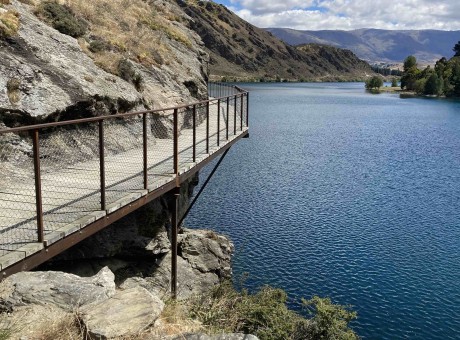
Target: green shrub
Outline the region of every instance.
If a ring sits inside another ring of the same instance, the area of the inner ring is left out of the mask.
[[[70,7],[58,3],[53,1],[47,1],[40,5],[37,11],[37,15],[38,15],[51,24],[55,29],[64,34],[77,38],[84,35],[88,29],[88,23],[82,19],[76,17]]]
[[[287,295],[283,290],[265,286],[254,294],[250,294],[245,290],[239,292],[234,289],[231,283],[225,282],[211,291],[209,294],[205,295],[193,302],[190,309],[191,317],[199,320],[213,332],[237,332],[253,334],[257,336],[262,340],[292,340],[315,339],[357,339],[356,335],[348,326],[348,322],[356,317],[356,313],[349,311],[343,306],[331,304],[330,299],[323,299],[316,297],[309,301],[304,300],[304,305],[312,314],[312,318],[306,318],[288,308],[286,304]]]
[[[366,89],[371,90],[377,90],[381,87],[383,86],[383,79],[379,76],[374,76],[372,77],[366,81],[365,85]]]
[[[134,66],[131,61],[127,59],[123,59],[119,61],[118,70],[118,74],[121,78],[134,85],[137,91],[142,91],[144,87],[144,83],[142,75],[138,73],[136,73]]]
[[[305,324],[306,328],[302,330],[302,333],[309,335],[308,339],[330,339],[353,340],[358,339],[357,335],[348,327],[349,322],[356,318],[357,314],[349,309],[349,306],[345,306],[333,304],[329,298],[322,298],[315,296],[309,300],[303,300],[303,306],[309,311],[312,316],[309,323]]]

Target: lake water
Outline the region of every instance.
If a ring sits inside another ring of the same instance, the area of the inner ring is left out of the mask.
[[[334,302],[353,305],[359,317],[351,326],[363,339],[460,339],[460,102],[435,99],[402,99],[396,94],[366,94],[362,83],[330,83],[325,84],[258,84],[244,85],[250,92],[250,139],[242,140],[232,149],[186,221],[189,226],[208,228],[229,235],[235,243],[234,273],[236,280],[245,272],[250,274],[245,284],[251,289],[266,284],[285,288],[293,302],[316,295],[331,297]]]

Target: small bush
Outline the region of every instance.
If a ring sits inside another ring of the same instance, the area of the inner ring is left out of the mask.
[[[315,296],[309,300],[303,300],[303,305],[310,313],[313,316],[308,324],[304,324],[305,328],[301,333],[309,334],[311,339],[333,339],[354,340],[358,339],[357,335],[348,327],[348,323],[357,317],[357,313],[350,310],[349,306],[345,306],[333,304],[329,298],[322,298]]]
[[[51,1],[47,1],[42,4],[37,10],[37,14],[52,25],[55,29],[62,33],[76,38],[80,37],[84,35],[88,29],[88,23],[82,19],[76,17],[70,7]]]
[[[9,38],[17,34],[17,32],[19,28],[19,13],[13,10],[9,10],[9,11],[2,13],[0,13],[0,39],[3,38]]]
[[[132,62],[127,59],[121,59],[118,66],[118,74],[121,78],[134,85],[137,91],[142,91],[143,89],[143,80],[142,75],[136,72]]]
[[[88,48],[91,52],[96,53],[104,51],[109,51],[112,49],[112,45],[108,42],[102,39],[98,38],[95,39],[91,41]]]

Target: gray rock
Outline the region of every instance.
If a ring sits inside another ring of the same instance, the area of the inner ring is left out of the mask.
[[[179,235],[179,252],[183,258],[187,260],[193,268],[198,270],[203,273],[212,272],[217,273],[220,278],[229,278],[231,275],[231,259],[234,249],[233,243],[227,238],[208,230],[200,230],[184,229],[182,234]]]
[[[119,291],[112,297],[102,302],[86,306],[81,310],[80,317],[87,331],[91,338],[102,339],[108,339],[116,337],[129,336],[136,335],[154,323],[164,308],[164,304],[157,296],[153,295],[145,289],[141,287],[135,287],[133,288]]]
[[[186,334],[171,338],[173,339],[171,340],[258,340],[258,337],[254,336],[255,335],[243,334],[236,333],[232,334],[211,335],[199,334]]]
[[[60,272],[51,271],[43,272],[20,272],[9,277],[0,283],[0,310],[7,311],[14,310],[15,307],[32,304],[45,305],[51,304],[59,307],[67,311],[72,311],[79,307],[92,303],[106,300],[115,294],[115,288],[114,275],[106,266],[96,275],[88,278],[84,278],[71,274]]]

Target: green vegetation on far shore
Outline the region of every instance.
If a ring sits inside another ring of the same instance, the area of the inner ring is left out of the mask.
[[[450,97],[460,97],[460,40],[453,48],[455,55],[449,61],[444,57],[437,61],[434,68],[428,66],[422,70],[417,67],[417,59],[413,56],[408,56],[404,61],[404,68],[401,80],[401,88],[408,91],[412,91],[419,95],[443,96]]]

